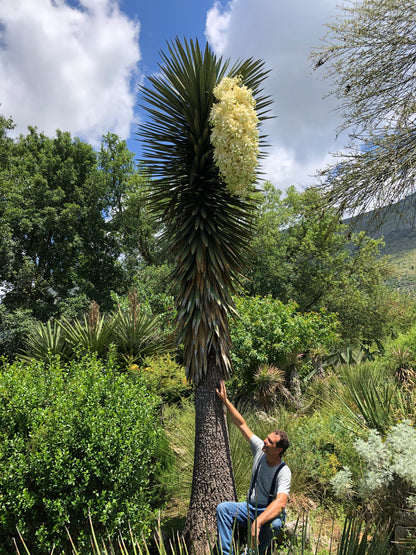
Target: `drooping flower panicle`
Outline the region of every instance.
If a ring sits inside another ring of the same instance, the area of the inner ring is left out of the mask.
[[[210,117],[210,122],[212,126],[211,135],[211,142],[214,147],[214,160],[219,169],[220,174],[232,194],[245,197],[256,178],[256,170],[258,163],[257,159],[259,151],[259,134],[258,127],[259,119],[255,110],[256,103],[251,90],[242,83],[242,77],[226,77],[213,89],[214,96],[217,101],[212,107]]]

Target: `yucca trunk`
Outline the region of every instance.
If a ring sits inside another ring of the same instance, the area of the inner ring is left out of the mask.
[[[198,555],[209,551],[209,545],[216,541],[216,506],[223,501],[236,500],[236,493],[232,468],[226,415],[223,404],[217,396],[215,390],[223,376],[222,370],[215,363],[215,354],[211,353],[208,358],[208,371],[195,390],[195,448],[192,490],[189,509],[184,531],[184,536],[191,552],[195,551]]]

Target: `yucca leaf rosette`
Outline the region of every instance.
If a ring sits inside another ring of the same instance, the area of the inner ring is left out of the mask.
[[[224,77],[214,89],[213,93],[216,100],[212,107],[210,115],[211,133],[211,143],[214,148],[214,161],[218,168],[221,176],[224,180],[228,189],[233,195],[245,197],[256,179],[257,158],[259,153],[259,133],[258,128],[259,120],[256,110],[256,103],[251,89],[242,84],[242,76]]]

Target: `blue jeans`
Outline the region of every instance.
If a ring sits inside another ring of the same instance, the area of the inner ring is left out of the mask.
[[[232,540],[233,542],[233,529],[239,527],[248,527],[248,534],[251,533],[250,528],[252,523],[258,515],[264,511],[267,507],[256,507],[245,502],[238,503],[236,502],[223,502],[217,506],[217,518],[219,549],[219,553],[225,555],[231,555],[233,551]],[[283,513],[275,519],[263,525],[260,529],[258,551],[260,555],[263,555],[266,550],[270,545],[273,539],[281,529],[285,520],[285,514]]]

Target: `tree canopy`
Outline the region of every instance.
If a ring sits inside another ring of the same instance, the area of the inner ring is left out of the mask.
[[[248,295],[270,295],[286,303],[294,300],[302,313],[323,308],[339,314],[343,336],[350,339],[377,337],[384,336],[383,327],[389,330],[390,304],[386,300],[390,294],[382,283],[391,271],[388,258],[379,256],[383,241],[370,238],[363,232],[351,232],[348,225],[342,222],[335,209],[321,209],[322,195],[314,188],[299,193],[293,187],[288,189],[285,195],[266,182],[263,193],[259,195],[259,206],[256,215],[256,232],[251,241],[252,253],[251,270],[245,283],[245,290]]]
[[[6,292],[3,301],[10,310],[17,308],[30,309],[37,318],[45,320],[63,310],[63,304],[77,299],[84,308],[90,299],[94,299],[105,308],[111,305],[110,291],[125,292],[132,280],[132,270],[153,256],[153,228],[147,216],[141,193],[146,176],[145,172],[140,173],[125,142],[111,134],[105,135],[98,155],[91,145],[58,130],[55,138],[50,138],[30,127],[27,135],[14,140],[7,137],[7,130],[12,127],[12,121],[1,118],[0,125],[0,221],[2,236],[0,248],[0,280]]]

